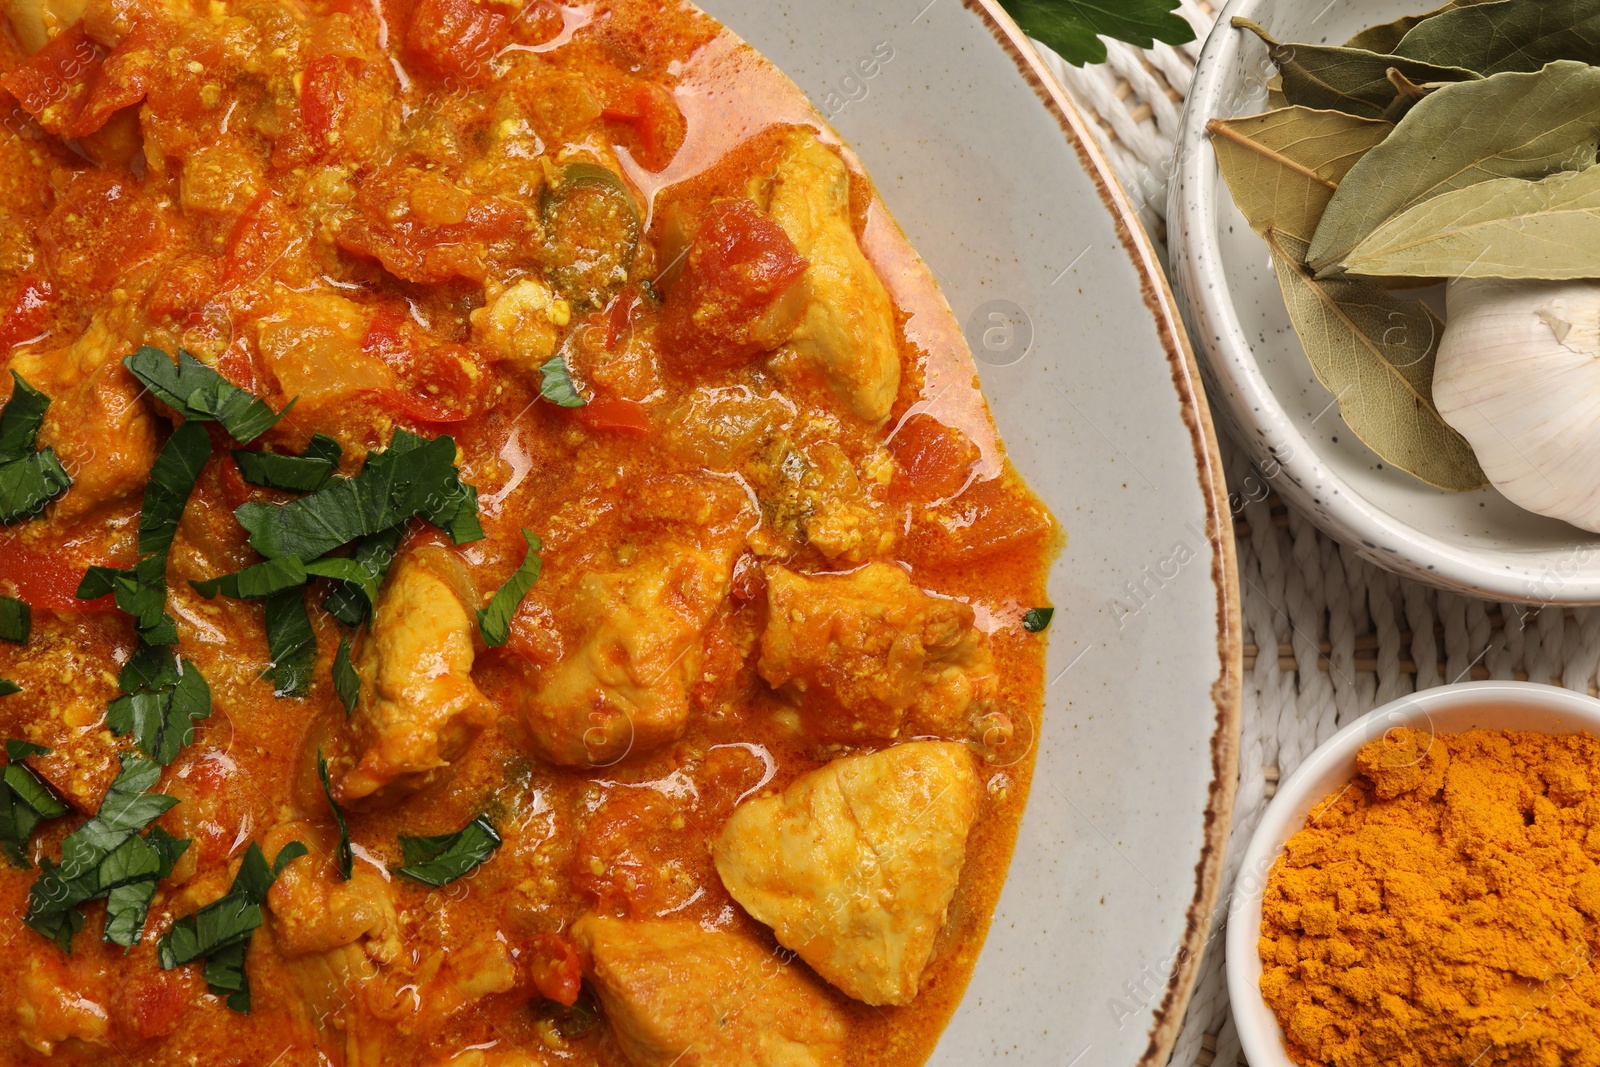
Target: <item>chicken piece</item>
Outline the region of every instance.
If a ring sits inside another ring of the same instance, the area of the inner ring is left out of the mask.
[[[860,473],[847,454],[830,440],[812,440],[800,445],[781,437],[773,439],[746,469],[756,489],[769,521],[765,534],[781,535],[793,547],[810,544],[831,561],[852,564],[888,554],[894,547],[897,531],[897,511],[885,505],[883,487],[892,475],[891,461],[882,449],[866,456]]]
[[[797,953],[824,978],[850,996],[872,1005],[908,1005],[916,996],[959,880],[968,834],[979,813],[983,792],[966,747],[950,742],[910,742],[876,753],[841,758],[797,780],[781,795],[750,799],[734,812],[714,845],[714,859],[725,888],[754,917],[772,927],[779,942]]]
[[[946,736],[965,735],[970,711],[993,700],[998,686],[993,657],[984,635],[975,629],[973,609],[963,603],[930,595],[913,584],[904,569],[878,561],[844,575],[807,576],[773,565],[766,568],[769,618],[762,636],[758,671],[769,684],[797,704],[807,733],[817,741],[855,743],[897,738],[909,718],[918,729]]]
[[[789,134],[783,157],[770,184],[769,211],[810,265],[801,281],[806,291],[805,312],[789,343],[793,351],[814,364],[833,391],[848,404],[852,413],[874,425],[885,422],[898,392],[901,370],[894,318],[888,293],[858,244],[852,224],[849,174],[841,158],[806,130]]]
[[[474,619],[460,590],[469,582],[453,554],[435,546],[425,546],[404,554],[396,561],[376,607],[371,631],[354,662],[362,681],[362,696],[351,719],[361,757],[339,782],[341,800],[352,800],[419,787],[465,749],[477,732],[493,718],[494,708],[472,681]]]
[[[553,355],[562,329],[569,325],[572,316],[571,303],[555,296],[541,280],[525,278],[505,289],[492,285],[486,288],[486,305],[472,312],[470,317],[474,340],[492,350],[503,360],[528,373],[533,373]]]
[[[76,341],[65,349],[20,351],[13,357],[9,368],[52,399],[38,436],[38,448],[52,447],[73,479],[73,486],[54,504],[55,514],[68,521],[89,514],[101,505],[126,499],[143,490],[158,449],[157,424],[148,407],[140,402],[142,387],[121,364],[120,359],[135,348],[97,318]]]
[[[634,1067],[824,1067],[843,1063],[843,1015],[812,976],[745,935],[706,928],[686,920],[627,920],[590,914],[580,918],[573,928],[587,976],[600,999],[624,1055]]]
[[[273,884],[266,899],[278,953],[288,959],[339,951],[360,944],[358,951],[374,960],[393,960],[400,952],[400,926],[392,896],[392,886],[367,863],[354,864],[350,880],[342,880],[328,860],[338,845],[330,833],[311,824],[297,821],[276,826],[267,836],[264,852],[271,858],[289,841],[299,840],[313,850],[306,858],[292,861]]]
[[[688,687],[700,676],[703,634],[727,596],[740,543],[726,539],[707,548],[687,541],[664,540],[650,547],[628,567],[610,572],[583,574],[573,594],[572,616],[583,636],[580,643],[546,674],[544,683],[524,706],[528,724],[545,757],[563,766],[603,766],[656,749],[680,737],[689,715]]]
[[[112,1047],[110,1018],[107,1009],[76,986],[68,959],[31,954],[21,979],[15,1009],[19,1036],[28,1047],[45,1056],[52,1056],[58,1046],[87,1045],[108,1049]]]

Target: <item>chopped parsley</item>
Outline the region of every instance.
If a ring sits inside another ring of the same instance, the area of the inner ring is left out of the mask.
[[[1031,608],[1024,613],[1022,620],[1023,629],[1030,633],[1038,633],[1047,628],[1052,620],[1055,609],[1051,607]]]
[[[0,696],[8,696],[22,691],[22,687],[16,683],[8,679],[0,678]]]
[[[60,863],[44,858],[32,888],[23,922],[70,954],[72,939],[85,921],[80,907],[93,899],[108,899],[103,940],[128,947],[138,942],[156,882],[167,876],[190,842],[176,839],[156,826],[143,838],[138,834],[178,802],[174,797],[148,791],[159,781],[160,765],[143,757],[123,757],[121,772],[111,784],[96,816],[64,838]]]
[[[111,593],[119,609],[134,617],[141,642],[148,645],[176,645],[178,639],[175,621],[165,613],[167,555],[179,521],[203,465],[211,454],[210,437],[199,422],[186,422],[177,427],[157,457],[144,495],[139,524],[139,551],[142,557],[134,567],[122,569],[98,566],[88,568],[75,596],[89,601]]]
[[[341,640],[333,662],[332,677],[335,690],[346,712],[347,719],[351,716],[359,700],[361,680],[353,665],[351,654],[351,642],[349,637],[345,635]]]
[[[14,389],[11,397],[0,411],[0,523],[9,524],[31,517],[70,487],[72,481],[53,449],[33,450],[44,415],[51,402],[46,395],[30,386],[17,372],[11,371]]]
[[[321,433],[313,435],[305,452],[298,456],[284,455],[259,451],[235,450],[232,454],[246,483],[266,487],[307,493],[321,490],[335,476],[343,452],[337,441]]]
[[[301,589],[293,588],[268,597],[265,604],[265,627],[270,664],[266,674],[273,682],[275,695],[279,697],[304,697],[310,690],[317,649],[317,643]]]
[[[404,526],[396,526],[358,540],[350,559],[360,567],[359,580],[345,580],[337,582],[322,604],[322,609],[349,626],[357,626],[369,617],[376,602],[376,591],[386,576],[395,556]]]
[[[170,764],[184,747],[193,742],[195,722],[209,718],[212,711],[211,691],[199,668],[185,659],[172,674],[162,672],[147,680],[140,679],[107,707],[106,724],[117,737],[131,735],[141,751],[164,766]]]
[[[203,975],[211,992],[225,998],[230,1009],[247,1014],[251,1011],[250,990],[244,964],[251,935],[264,921],[263,907],[269,889],[289,862],[307,854],[306,845],[296,840],[284,845],[270,866],[257,842],[250,843],[229,892],[191,915],[178,919],[157,943],[158,959],[163,971],[204,959]]]
[[[261,399],[229,382],[215,371],[201,363],[185,350],[179,349],[177,361],[161,349],[145,346],[122,361],[124,366],[159,398],[189,423],[218,422],[236,440],[247,444],[275,425],[295,402],[277,414]]]
[[[563,355],[558,353],[540,366],[541,380],[540,392],[544,398],[562,407],[573,408],[586,406],[587,402],[577,389],[571,377],[570,371]]]
[[[370,453],[360,473],[281,507],[248,501],[235,511],[236,518],[250,533],[250,544],[268,560],[293,556],[312,561],[355,540],[400,526],[418,515],[449,533],[457,545],[484,537],[476,516],[476,488],[462,484],[455,464],[456,444],[448,434],[429,440],[397,429],[387,450]]]
[[[26,644],[31,633],[31,608],[24,601],[8,596],[0,595],[0,639],[15,643]]]
[[[0,779],[0,849],[15,866],[26,869],[32,866],[27,854],[33,833],[40,822],[68,814],[70,809],[49,786],[20,761],[33,756],[50,754],[48,748],[22,741],[12,740],[5,744],[8,762]]]
[[[11,370],[11,397],[0,410],[0,523],[13,523],[33,516],[72,486],[72,479],[52,448],[34,451],[39,427],[45,425],[45,412],[50,406],[50,398],[22,380],[22,375]]]
[[[540,576],[542,565],[541,551],[542,541],[526,529],[521,532],[528,546],[524,561],[506,582],[494,595],[487,607],[478,611],[477,617],[481,633],[486,644],[491,647],[503,646],[509,638],[511,620],[521,602]]]
[[[486,815],[480,815],[457,833],[426,837],[399,837],[406,864],[396,870],[397,874],[433,887],[440,887],[461,877],[485,862],[501,844],[501,839]]]
[[[348,881],[353,875],[353,854],[346,820],[334,798],[327,762],[320,748],[317,754],[319,774],[326,797],[334,819],[340,829],[340,837],[338,847],[338,868],[343,880]]]

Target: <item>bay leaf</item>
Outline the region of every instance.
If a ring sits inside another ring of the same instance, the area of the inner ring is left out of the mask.
[[[1345,47],[1391,54],[1408,33],[1423,22],[1447,11],[1477,3],[1498,2],[1498,0],[1453,0],[1455,1],[1423,14],[1406,16],[1391,22],[1370,27],[1345,42]]]
[[[1410,81],[1397,69],[1391,68],[1387,73],[1389,79],[1396,89],[1396,97],[1386,110],[1384,117],[1389,122],[1398,123],[1414,106],[1428,95],[1449,83],[1432,82],[1419,85]]]
[[[1487,76],[1508,71],[1535,72],[1551,62],[1569,60],[1590,63],[1600,61],[1600,0],[1501,0],[1495,3],[1475,4],[1442,12],[1416,25],[1396,47],[1395,54],[1427,63],[1463,67]]]
[[[1445,85],[1415,105],[1384,142],[1367,153],[1348,174],[1329,203],[1310,248],[1308,262],[1318,273],[1334,269],[1379,225],[1415,205],[1445,193],[1496,178],[1540,179],[1558,171],[1578,169],[1593,164],[1600,141],[1600,68],[1564,60],[1534,73],[1502,73],[1483,80]]]
[[[1264,234],[1272,229],[1309,243],[1340,181],[1369,150],[1381,143],[1393,128],[1391,124],[1335,111],[1290,107],[1261,114],[1207,123],[1219,166],[1238,206],[1255,232]]]
[[[1600,278],[1600,166],[1579,172],[1559,174],[1538,182],[1511,178],[1488,181],[1430,199],[1387,221],[1359,245],[1341,264],[1348,273],[1365,275],[1568,280]]]
[[[1396,69],[1414,83],[1465,81],[1479,78],[1473,71],[1418,62],[1410,59],[1342,47],[1279,42],[1256,22],[1236,16],[1232,24],[1256,34],[1268,47],[1269,56],[1282,77],[1282,91],[1288,103],[1318,109],[1338,110],[1368,118],[1381,118],[1396,98],[1396,88],[1387,75],[1390,69]]]
[[[1421,300],[1402,301],[1374,283],[1350,279],[1316,279],[1304,264],[1305,244],[1288,235],[1268,231],[1267,240],[1288,312],[1318,380],[1336,397],[1342,418],[1353,433],[1384,461],[1436,487],[1456,491],[1474,490],[1489,483],[1466,440],[1443,420],[1432,400],[1432,377],[1444,323]]]

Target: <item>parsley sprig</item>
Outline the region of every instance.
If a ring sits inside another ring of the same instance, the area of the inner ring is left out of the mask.
[[[1175,45],[1193,41],[1196,35],[1189,23],[1175,13],[1180,0],[999,0],[1025,32],[1049,46],[1071,64],[1079,66],[1107,61],[1107,51],[1101,37],[1117,39],[1148,49],[1157,41]]]
[[[542,541],[529,531],[523,529],[522,533],[527,545],[527,552],[523,562],[492,598],[489,604],[477,613],[480,631],[486,644],[491,647],[503,646],[509,637],[511,619],[523,599],[539,578],[542,568]]]

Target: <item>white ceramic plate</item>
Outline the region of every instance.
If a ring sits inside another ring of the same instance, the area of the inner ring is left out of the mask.
[[[1013,25],[995,10],[950,0],[709,0],[703,5],[790,75],[858,152],[888,205],[933,270],[969,337],[995,326],[979,364],[982,382],[1013,461],[1064,524],[1070,540],[1053,574],[1050,678],[1036,776],[1007,886],[968,993],[932,1060],[935,1064],[1122,1065],[1164,1063],[1186,1003],[1216,897],[1236,773],[1239,655],[1235,582],[1225,490],[1194,367],[1155,258],[1110,170]],[[858,64],[876,52],[894,54],[867,79]]]
[[[1254,36],[1228,26],[1238,14],[1259,22],[1281,40],[1339,44],[1366,27],[1437,6],[1429,0],[1345,0],[1331,4],[1306,0],[1235,0],[1227,5],[1203,53],[1189,102],[1170,210],[1174,279],[1201,354],[1210,396],[1220,417],[1254,456],[1278,493],[1332,536],[1380,566],[1440,587],[1496,599],[1541,603],[1600,603],[1600,537],[1520,509],[1492,489],[1457,494],[1434,489],[1383,463],[1344,426],[1331,393],[1315,379],[1284,307],[1264,243],[1247,225],[1222,181],[1204,129],[1207,120],[1265,111],[1266,49]]]

